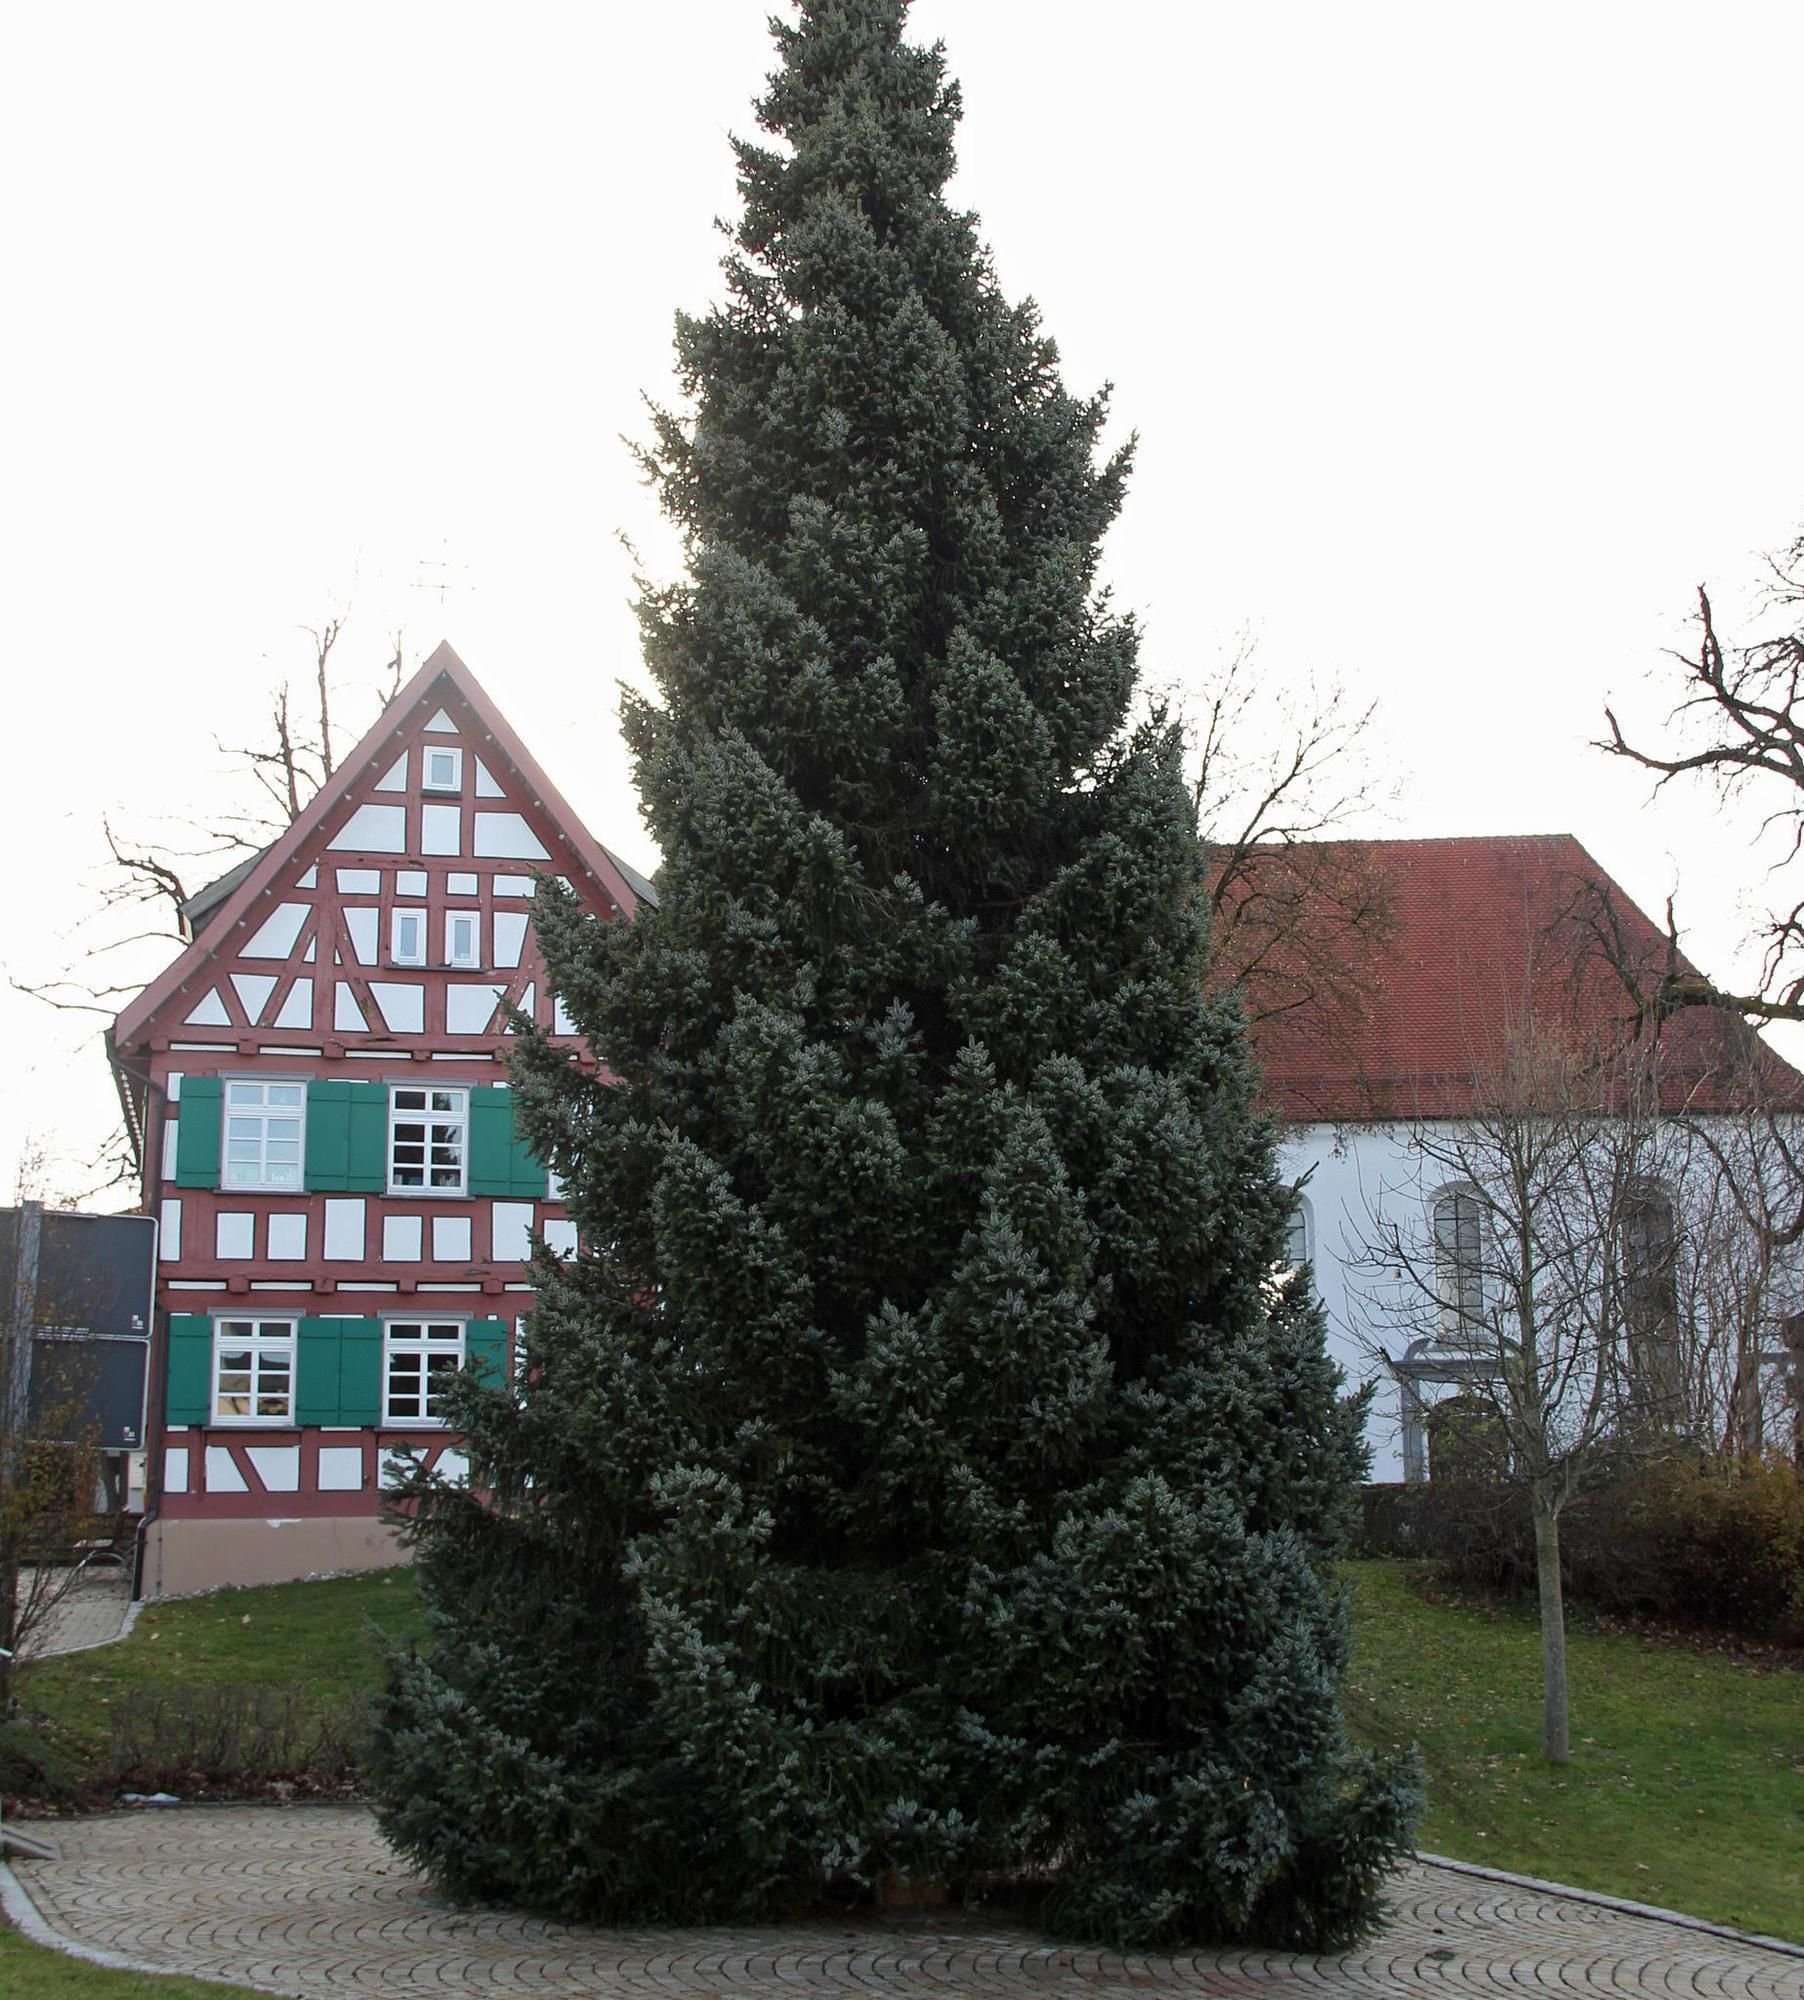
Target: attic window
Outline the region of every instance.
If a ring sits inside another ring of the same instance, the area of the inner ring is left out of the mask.
[[[397,965],[424,965],[426,961],[426,914],[422,911],[397,909],[392,912],[391,959]]]
[[[462,790],[462,748],[427,745],[422,750],[422,788],[428,791],[454,793]]]
[[[478,912],[453,910],[446,913],[445,946],[445,963],[453,968],[470,969],[480,966],[480,917]]]

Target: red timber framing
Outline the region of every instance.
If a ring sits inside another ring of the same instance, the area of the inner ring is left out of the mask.
[[[509,1370],[530,1296],[526,1262],[535,1239],[566,1255],[577,1243],[548,1174],[514,1132],[506,1066],[511,1007],[557,1036],[569,1028],[547,981],[530,920],[539,876],[562,878],[604,921],[630,918],[651,887],[588,835],[453,650],[441,644],[293,825],[248,865],[190,902],[193,942],[114,1023],[110,1050],[142,1155],[144,1208],[162,1221],[141,1591],[155,1596],[397,1560],[392,1533],[378,1518],[394,1461],[411,1455],[461,1477],[464,1460],[434,1410],[438,1389],[457,1366]]]

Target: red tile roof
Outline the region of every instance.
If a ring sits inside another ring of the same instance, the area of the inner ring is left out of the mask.
[[[1270,1103],[1290,1122],[1461,1116],[1474,1110],[1475,1077],[1507,1026],[1533,1017],[1590,1035],[1630,1037],[1637,1027],[1634,1001],[1602,943],[1613,935],[1615,953],[1655,979],[1667,966],[1667,938],[1570,835],[1369,841],[1331,844],[1377,876],[1385,921],[1359,945],[1358,1002],[1329,1012],[1302,1007],[1259,1023],[1254,1033]],[[1804,1077],[1771,1052],[1739,1018],[1693,1006],[1671,1016],[1662,1029],[1662,1078],[1694,1108],[1721,1111],[1776,1097],[1804,1104]],[[1285,868],[1285,848],[1273,847],[1261,866]]]

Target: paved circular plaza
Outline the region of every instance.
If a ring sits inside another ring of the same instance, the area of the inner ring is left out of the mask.
[[[1801,2000],[1804,1959],[1674,1923],[1418,1863],[1395,1880],[1390,1921],[1371,1946],[1340,1959],[1243,1952],[1136,1958],[1067,1947],[963,1912],[763,1930],[598,1932],[527,1917],[443,1907],[384,1845],[365,1811],[348,1808],[195,1807],[124,1813],[54,1827],[59,1859],[15,1862],[16,1875],[41,1918],[60,1935],[158,1969],[242,1981],[306,2000],[363,1992],[636,1996],[723,2000],[780,1995],[1094,1996],[1114,1990],[1145,1996],[1467,1993],[1722,1995]]]

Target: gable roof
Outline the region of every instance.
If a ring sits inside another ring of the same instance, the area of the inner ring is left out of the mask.
[[[132,1046],[166,1000],[191,977],[195,962],[211,952],[202,930],[225,936],[272,884],[278,872],[364,780],[421,713],[432,714],[449,696],[459,699],[499,757],[511,766],[562,833],[587,876],[623,916],[631,916],[642,901],[655,906],[655,892],[646,878],[625,866],[589,834],[450,644],[441,642],[289,827],[261,851],[198,892],[184,908],[197,938],[118,1015],[112,1030],[112,1044],[122,1050]]]
[[[1668,939],[1571,835],[1391,840],[1323,843],[1359,859],[1382,888],[1383,918],[1358,944],[1361,1003],[1327,1025],[1306,1010],[1276,1014],[1253,1029],[1268,1101],[1285,1118],[1298,1123],[1470,1115],[1476,1109],[1477,1072],[1510,1022],[1537,1017],[1598,1037],[1630,1037],[1640,1024],[1635,1003],[1612,959],[1645,974],[1650,986],[1668,966]],[[1737,1016],[1697,1006],[1678,1011],[1660,1029],[1662,1074],[1676,1096],[1694,1109],[1724,1112],[1760,1102],[1804,1103],[1804,1080]],[[1275,846],[1259,865],[1285,868],[1285,848]]]

